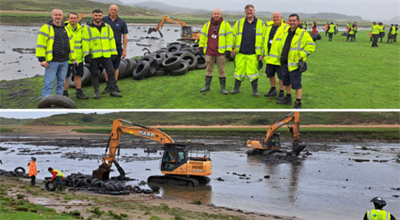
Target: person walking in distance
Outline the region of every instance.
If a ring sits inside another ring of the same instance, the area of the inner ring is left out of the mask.
[[[379,26],[375,23],[377,22],[373,22],[372,30],[372,34],[373,40],[371,48],[372,47],[378,47],[377,42],[378,42],[379,32]]]
[[[334,34],[336,30],[335,26],[336,28],[335,23],[334,25],[332,21],[331,23],[328,27],[329,39],[329,41],[332,41],[333,37],[333,33]]]
[[[37,174],[36,162],[36,158],[35,157],[31,157],[31,161],[32,162],[28,163],[29,170],[29,174],[28,174],[31,179],[31,186],[35,186],[35,181]]]
[[[259,74],[258,70],[259,62],[262,61],[264,53],[262,49],[264,26],[263,22],[255,17],[255,9],[253,5],[249,4],[245,6],[245,12],[246,17],[241,19],[236,22],[232,30],[234,39],[233,41],[234,49],[232,53],[232,56],[236,54],[235,59],[235,68],[234,72],[235,82],[234,88],[229,94],[235,94],[239,93],[241,82],[245,79],[246,75],[251,82],[252,88],[253,97],[258,97],[258,82]]]
[[[200,40],[199,45],[199,49],[200,53],[205,54],[205,57],[207,66],[205,80],[205,84],[204,88],[199,91],[201,92],[205,92],[210,90],[210,86],[212,79],[214,64],[216,63],[218,68],[219,76],[219,80],[221,88],[221,93],[227,96],[226,85],[226,78],[224,64],[231,54],[232,48],[232,43],[233,39],[232,30],[230,24],[222,18],[222,13],[220,9],[215,9],[212,14],[211,20],[204,25],[201,32]]]
[[[266,75],[270,82],[271,87],[268,93],[263,96],[268,97],[277,96],[278,94],[276,87],[277,82],[276,75],[278,76],[279,82],[279,94],[278,99],[282,99],[284,96],[284,88],[282,78],[281,68],[281,64],[278,55],[278,49],[282,41],[282,34],[284,30],[290,28],[290,26],[282,21],[282,17],[280,12],[274,12],[272,15],[272,21],[265,23],[265,32],[264,34],[265,42],[263,46],[265,52],[264,59],[266,63]]]
[[[118,15],[119,10],[117,5],[114,4],[109,7],[109,15],[104,17],[103,17],[102,21],[110,25],[113,31],[117,50],[118,54],[116,59],[113,61],[114,75],[116,83],[116,90],[117,92],[121,92],[117,84],[119,73],[119,66],[121,61],[121,57],[124,60],[127,54],[127,50],[128,36],[127,38],[128,30],[127,25],[125,21],[121,18]],[[105,79],[107,83],[107,85],[102,94],[105,94],[109,92],[108,79],[108,74],[105,74]],[[121,34],[122,36],[123,41],[121,43]],[[122,46],[123,43],[123,48]]]
[[[63,16],[62,10],[58,9],[54,9],[51,14],[52,19],[46,24],[41,27],[38,35],[36,49],[36,54],[35,54],[39,61],[41,66],[45,68],[44,83],[42,91],[42,98],[52,94],[55,80],[57,80],[55,94],[62,95],[63,93],[68,66],[68,61],[75,63],[75,57],[74,44],[71,33],[66,28],[62,22]]]
[[[299,16],[296,14],[291,14],[289,17],[289,22],[290,28],[284,33],[281,46],[280,47],[278,57],[280,57],[282,73],[283,83],[285,87],[286,92],[286,96],[282,99],[278,99],[277,104],[292,105],[292,100],[291,93],[292,89],[296,89],[296,101],[294,107],[296,109],[301,109],[302,107],[301,99],[302,95],[302,72],[306,71],[306,63],[307,58],[315,49],[315,44],[311,37],[309,33],[297,27],[297,21],[299,20]]]
[[[116,92],[116,81],[114,76],[113,61],[117,59],[118,55],[113,31],[111,27],[106,23],[102,21],[103,16],[103,12],[99,9],[95,9],[92,13],[93,20],[88,23],[83,29],[82,41],[83,53],[84,58],[86,63],[90,63],[90,68],[92,83],[94,90],[94,94],[93,98],[98,100],[99,96],[99,69],[100,63],[105,70],[108,76],[108,82],[110,89],[110,96],[117,97],[122,97],[122,95]]]
[[[64,23],[69,32],[72,34],[74,43],[75,44],[74,48],[76,55],[76,60],[77,64],[71,62],[70,60],[68,64],[68,69],[64,88],[63,95],[69,97],[68,91],[69,85],[69,77],[72,77],[72,81],[74,81],[76,90],[76,98],[81,99],[86,99],[90,98],[81,91],[82,79],[84,72],[83,58],[82,43],[82,26],[78,22],[78,13],[69,13],[67,18],[68,20]]]

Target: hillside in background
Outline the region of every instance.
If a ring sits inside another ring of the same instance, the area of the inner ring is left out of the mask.
[[[99,114],[93,113],[89,114],[75,113],[62,114],[26,121],[25,125],[62,125],[89,126],[112,126],[112,121],[119,118],[146,126],[163,125],[255,125],[268,125],[280,119],[289,113],[269,112],[179,112],[116,112],[118,113]],[[317,124],[334,125],[348,125],[371,124],[398,124],[400,116],[399,112],[309,112],[300,114],[301,125]],[[6,120],[2,117],[1,125],[16,125],[15,119],[10,119]]]
[[[54,8],[58,8],[63,10],[65,16],[70,12],[75,12],[79,14],[83,13],[87,13],[92,11],[97,8],[101,9],[106,16],[107,16],[109,7],[113,2],[108,1],[104,3],[92,1],[84,0],[67,0],[69,1],[61,0],[1,0],[0,10],[5,11],[22,11],[50,13]],[[153,12],[145,9],[132,6],[128,6],[124,5],[123,7],[119,7],[120,15],[131,16],[154,16]]]
[[[24,125],[34,120],[35,119],[22,119],[8,118],[0,117],[0,123],[1,127],[3,125]]]

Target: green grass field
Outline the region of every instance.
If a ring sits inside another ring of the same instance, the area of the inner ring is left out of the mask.
[[[400,109],[400,62],[398,58],[400,54],[399,42],[390,44],[378,43],[379,48],[371,48],[368,31],[360,31],[357,35],[357,42],[345,42],[346,38],[339,34],[334,36],[332,43],[323,35],[322,40],[316,41],[316,51],[307,58],[308,70],[302,75],[303,89],[302,105],[304,109]],[[169,76],[152,77],[141,80],[134,80],[130,78],[125,78],[118,81],[118,85],[121,89],[122,98],[113,98],[108,95],[101,95],[99,100],[92,99],[93,89],[89,86],[84,88],[86,94],[90,96],[90,100],[77,100],[74,95],[75,90],[70,87],[69,92],[79,108],[98,109],[290,109],[294,106],[276,105],[276,98],[266,98],[262,95],[267,93],[270,87],[269,82],[265,76],[265,67],[260,71],[259,88],[260,97],[256,98],[252,97],[251,85],[248,80],[244,80],[239,94],[231,95],[221,95],[220,90],[217,68],[214,68],[214,76],[211,86],[211,91],[200,93],[199,91],[204,85],[205,70],[198,70],[192,71],[182,76]],[[2,81],[4,88],[11,88],[0,90],[2,108],[36,108],[39,101],[34,98],[40,97],[43,84],[43,76],[16,81]],[[226,85],[228,92],[234,88],[233,62],[226,63],[227,81]],[[11,91],[23,89],[31,90],[25,96],[11,99],[7,99]],[[104,82],[100,86],[101,91],[106,87]]]

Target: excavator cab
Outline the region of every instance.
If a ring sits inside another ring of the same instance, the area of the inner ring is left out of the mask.
[[[181,33],[181,38],[192,38],[192,27],[190,26],[182,26]]]
[[[268,142],[268,146],[270,146],[270,149],[280,149],[280,137],[279,133],[274,133],[271,138]]]
[[[168,148],[166,149],[165,150],[162,158],[161,167],[161,171],[172,171],[179,167],[187,162],[187,151],[183,149],[179,148]]]

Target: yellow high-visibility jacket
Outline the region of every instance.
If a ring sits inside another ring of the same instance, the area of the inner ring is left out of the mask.
[[[284,43],[282,40],[282,35],[284,32],[284,30],[290,28],[290,26],[282,21],[274,36],[274,38],[269,40],[269,36],[274,23],[273,21],[268,21],[270,22],[265,22],[264,37],[265,39],[263,44],[264,58],[264,59],[267,64],[280,65],[280,62],[279,51],[280,44]],[[270,51],[268,51],[268,41],[272,40]]]
[[[246,17],[242,19],[238,20],[235,24],[233,29],[232,30],[234,39],[233,42],[233,46],[235,49],[235,53],[240,53],[240,48],[242,40],[242,35],[244,24],[245,21],[246,23]],[[263,23],[261,19],[257,19],[256,30],[255,49],[256,56],[257,55],[262,55],[265,53],[262,49],[262,45],[264,38],[263,33],[265,28]]]
[[[233,39],[232,30],[230,25],[226,20],[222,21],[219,28],[218,37],[218,52],[222,54],[226,51],[232,51],[232,45]],[[200,48],[204,48],[203,51],[205,55],[207,48],[208,37],[208,33],[210,25],[210,21],[203,26],[201,33],[199,45]]]
[[[109,58],[113,55],[118,55],[116,44],[113,31],[111,27],[106,23],[102,22],[101,27],[101,33],[98,29],[91,20],[83,29],[82,38],[83,58],[90,54],[94,59],[103,57],[105,58]]]
[[[77,26],[76,30],[70,25],[68,20],[64,23],[66,26],[66,27],[70,33],[72,33],[74,44],[74,49],[76,56],[76,60],[78,63],[82,63],[83,61],[82,41],[82,30],[83,30],[82,26],[78,23],[77,22]],[[69,61],[69,64],[72,64],[72,61]]]

